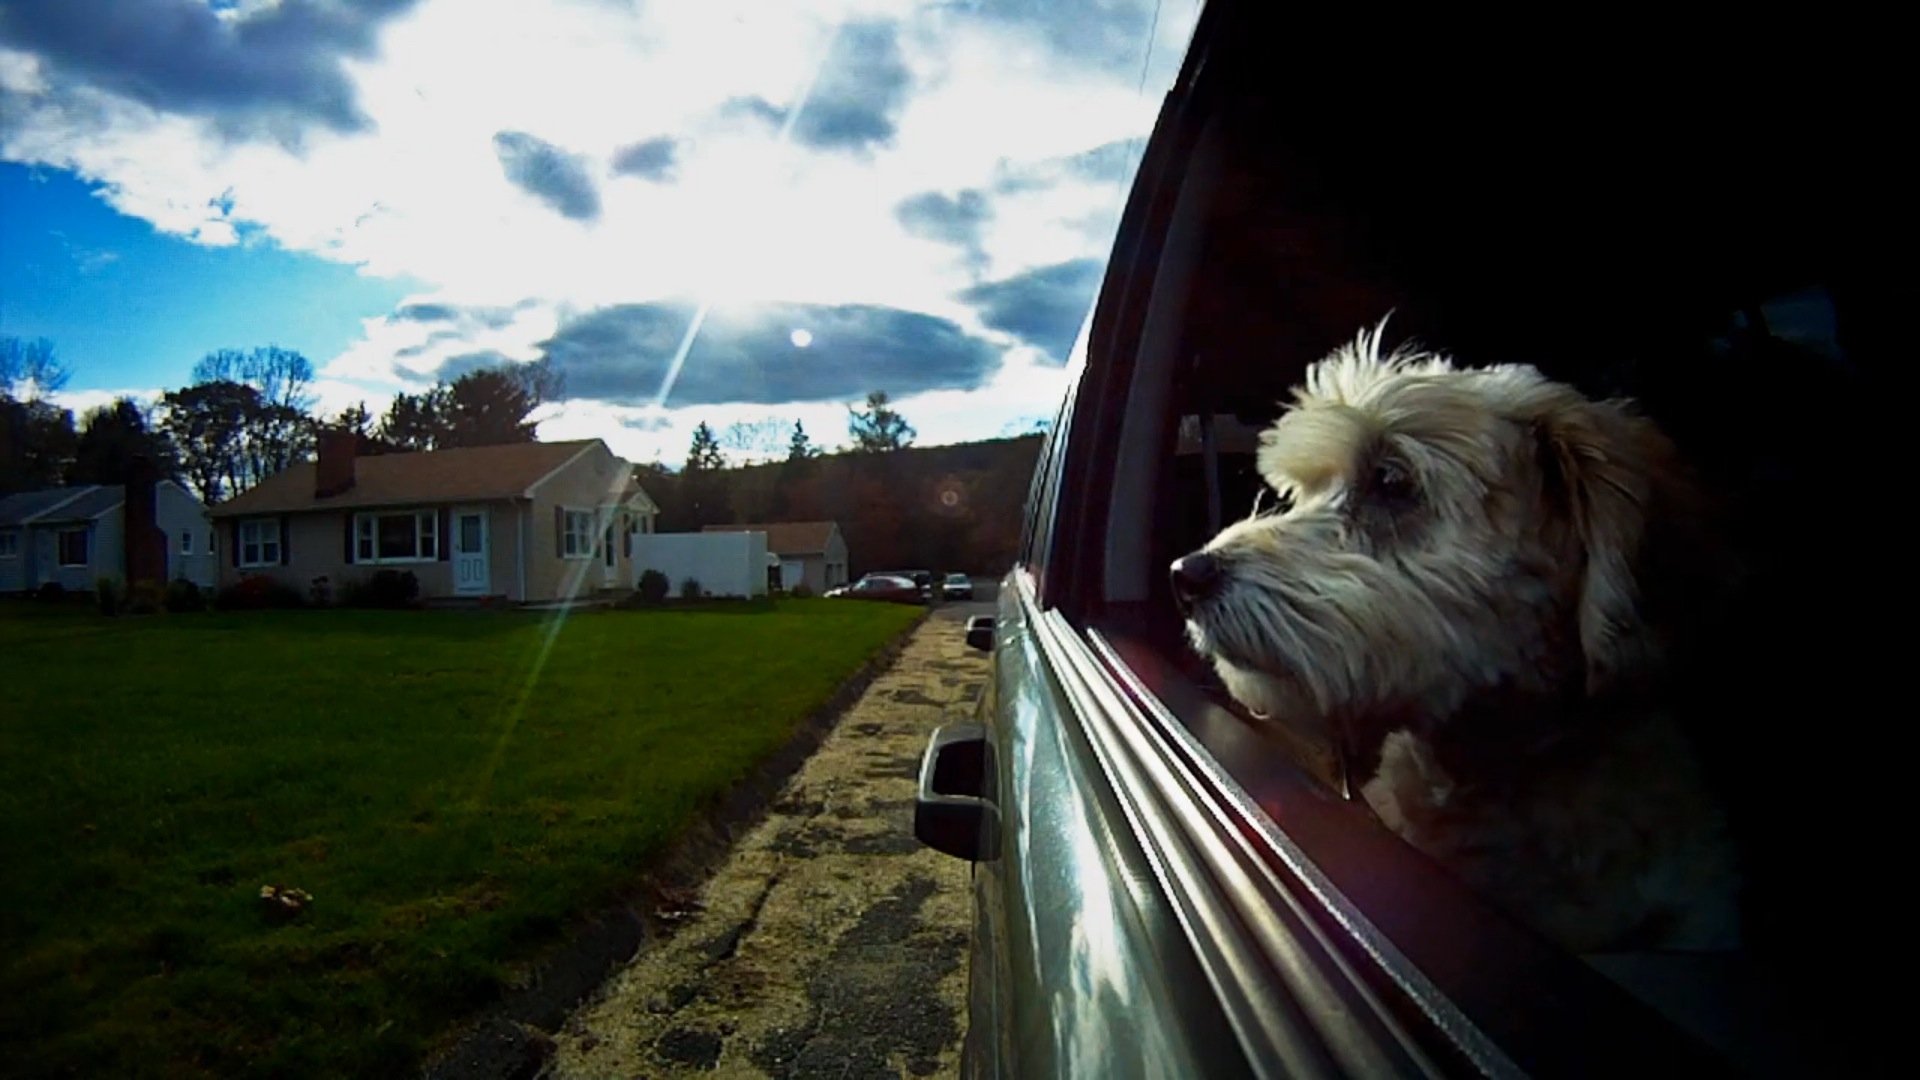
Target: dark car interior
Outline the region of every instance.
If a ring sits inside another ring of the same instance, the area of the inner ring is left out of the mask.
[[[1775,1074],[1869,1058],[1891,1015],[1874,984],[1879,937],[1898,925],[1882,890],[1894,812],[1883,780],[1843,780],[1890,702],[1877,602],[1906,572],[1879,533],[1893,491],[1878,478],[1896,329],[1913,302],[1910,211],[1891,200],[1889,172],[1869,156],[1859,99],[1844,82],[1778,68],[1736,48],[1701,60],[1671,82],[1642,72],[1621,96],[1579,91],[1577,75],[1522,85],[1552,85],[1553,112],[1501,85],[1438,79],[1412,52],[1370,56],[1364,81],[1373,106],[1329,103],[1326,83],[1275,65],[1254,35],[1217,47],[1200,73],[1194,108],[1204,119],[1171,221],[1116,454],[1111,521],[1149,520],[1148,528],[1108,527],[1103,603],[1089,623],[1124,638],[1166,702],[1248,787],[1281,760],[1342,795],[1368,777],[1370,747],[1305,745],[1284,732],[1221,733],[1217,709],[1238,710],[1184,640],[1165,567],[1256,506],[1255,438],[1276,417],[1308,365],[1390,314],[1388,344],[1414,340],[1472,366],[1524,362],[1595,397],[1630,397],[1670,434],[1722,504],[1721,527],[1744,574],[1740,591],[1700,614],[1681,686],[1692,737],[1734,819],[1744,858],[1746,947],[1741,955],[1626,955],[1584,958],[1622,989],[1746,1070]]]

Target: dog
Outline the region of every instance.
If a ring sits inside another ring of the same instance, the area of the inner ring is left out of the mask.
[[[1360,794],[1383,823],[1510,914],[1577,954],[1635,949],[1724,950],[1738,945],[1737,873],[1727,825],[1660,690],[1681,608],[1661,602],[1668,585],[1698,577],[1699,495],[1672,442],[1624,401],[1595,401],[1523,364],[1470,369],[1412,344],[1381,354],[1385,319],[1310,368],[1291,405],[1260,438],[1256,465],[1279,502],[1231,525],[1171,569],[1190,644],[1212,664],[1230,694],[1258,718],[1307,728],[1375,764]]]

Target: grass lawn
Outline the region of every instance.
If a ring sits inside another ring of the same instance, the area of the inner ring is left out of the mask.
[[[611,900],[696,813],[787,740],[799,720],[918,613],[907,606],[784,600],[772,611],[581,612],[563,619],[529,613],[303,611],[110,618],[27,603],[0,605],[0,1061],[6,1075],[225,1076],[395,1075],[415,1070],[430,1039],[497,990],[511,965],[553,939],[566,917]],[[306,889],[315,899],[306,917],[278,927],[261,918],[259,891],[266,883]]]

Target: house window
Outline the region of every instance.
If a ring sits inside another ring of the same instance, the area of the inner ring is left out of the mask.
[[[85,566],[89,561],[88,531],[84,528],[62,529],[58,534],[58,552],[60,565],[64,567]]]
[[[591,510],[564,510],[562,555],[568,558],[590,558],[593,550],[594,515]]]
[[[193,537],[191,531],[183,531],[180,535],[180,553],[183,555],[191,555],[193,548]]]
[[[13,558],[18,556],[18,532],[0,532],[0,558]]]
[[[438,510],[423,510],[398,513],[356,515],[355,562],[360,563],[435,561],[439,556]]]
[[[281,560],[281,539],[278,519],[243,521],[240,525],[240,566],[253,567],[279,564]]]

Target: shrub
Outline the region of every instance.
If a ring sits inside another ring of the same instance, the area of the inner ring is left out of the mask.
[[[303,606],[303,598],[299,591],[272,578],[261,575],[243,577],[240,582],[220,590],[215,599],[215,606],[222,610],[260,610],[270,608],[297,608]]]
[[[680,599],[688,601],[695,601],[701,599],[704,595],[703,588],[698,579],[689,576],[680,585]]]
[[[809,599],[815,596],[814,590],[804,582],[796,584],[787,594],[794,599]]]
[[[134,615],[150,615],[164,611],[165,587],[156,581],[141,581],[132,585],[128,591],[126,605],[127,612]]]
[[[378,570],[369,581],[367,591],[367,602],[374,607],[395,609],[411,607],[420,595],[419,580],[412,571]]]
[[[658,570],[649,568],[642,573],[638,582],[637,591],[641,600],[648,604],[658,604],[664,601],[670,589],[670,581],[664,573]]]
[[[62,583],[55,581],[50,581],[40,584],[35,594],[38,599],[46,601],[57,601],[65,599],[67,591]]]
[[[178,578],[168,584],[164,598],[164,606],[167,611],[173,613],[191,613],[204,611],[207,605],[206,595],[198,585],[184,578]]]
[[[112,617],[118,614],[120,606],[120,585],[115,579],[103,576],[97,579],[95,589],[96,602],[100,613],[105,616]]]

